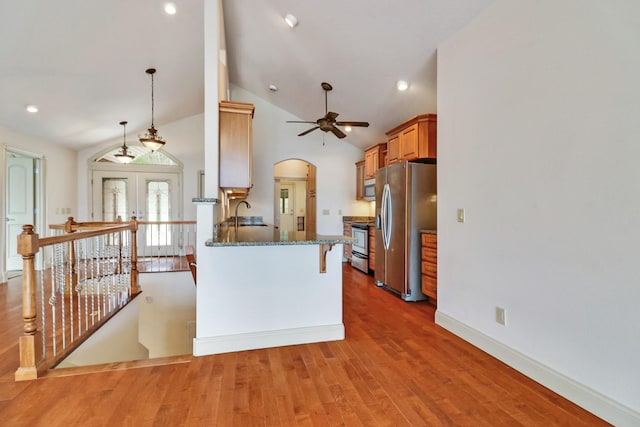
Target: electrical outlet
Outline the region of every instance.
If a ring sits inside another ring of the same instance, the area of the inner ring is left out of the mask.
[[[457,222],[462,223],[466,222],[465,221],[465,210],[464,208],[461,208],[457,209]]]
[[[496,307],[495,310],[495,314],[496,322],[502,325],[506,325],[506,316],[505,309],[501,307]]]

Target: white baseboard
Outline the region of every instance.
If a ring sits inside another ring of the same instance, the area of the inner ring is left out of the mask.
[[[437,310],[434,321],[439,325],[503,362],[527,376],[606,421],[619,427],[640,425],[640,413],[619,403],[596,391],[507,346],[453,318]]]
[[[239,351],[318,342],[343,340],[345,336],[344,324],[340,324],[288,329],[264,331],[250,333],[199,338],[195,338],[193,342],[193,352],[194,356],[199,356]]]

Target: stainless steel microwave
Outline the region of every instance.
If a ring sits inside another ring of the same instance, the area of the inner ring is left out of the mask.
[[[364,181],[364,200],[371,201],[375,201],[375,179],[369,179]]]

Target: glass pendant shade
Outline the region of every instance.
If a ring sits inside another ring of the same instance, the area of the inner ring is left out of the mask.
[[[154,126],[154,75],[156,71],[154,68],[146,69],[146,73],[151,75],[151,105],[152,109],[151,126],[147,130],[147,132],[138,136],[140,143],[150,150],[152,151],[156,151],[163,147],[165,143],[165,139],[157,135],[157,131]]]
[[[115,158],[121,163],[125,164],[129,163],[134,159],[133,155],[129,154],[127,145],[126,144],[126,127],[127,121],[123,121],[119,124],[123,126],[123,141],[122,152],[117,154],[115,154]]]

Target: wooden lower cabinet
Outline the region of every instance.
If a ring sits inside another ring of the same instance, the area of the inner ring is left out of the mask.
[[[429,297],[429,300],[436,304],[437,300],[437,234],[422,233],[421,238],[421,261],[422,282],[421,283],[422,293]]]
[[[352,245],[350,244],[346,244],[346,242],[343,246],[343,257],[347,259],[347,262],[351,262],[352,254]],[[343,235],[346,237],[352,237],[352,228],[351,223],[343,223]]]
[[[376,230],[374,226],[369,226],[369,255],[368,253],[369,261],[369,270],[373,271],[374,269],[375,271],[375,234]]]

